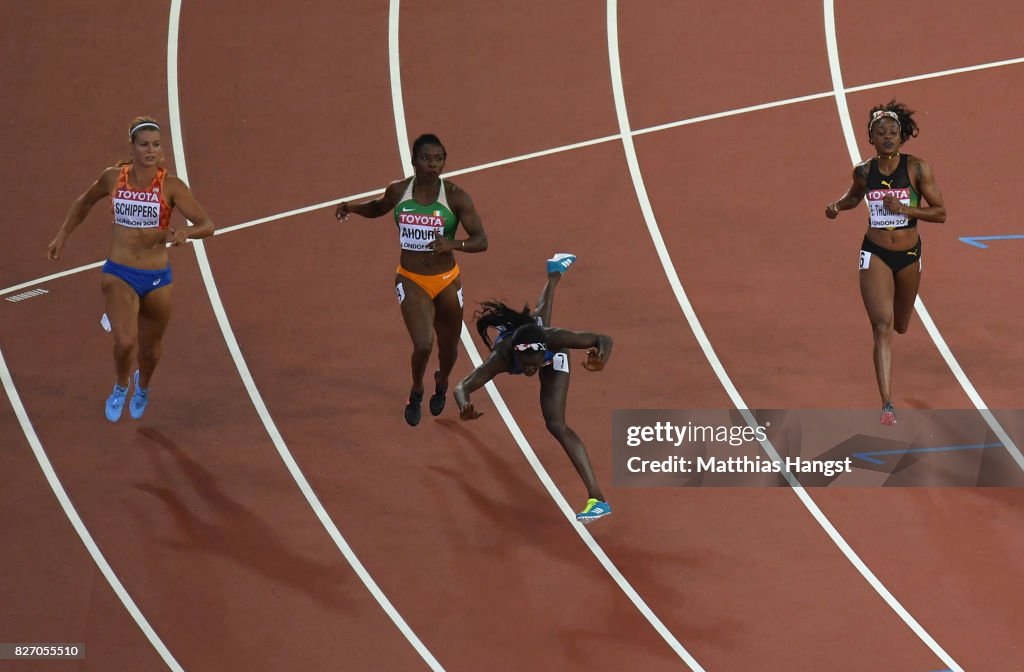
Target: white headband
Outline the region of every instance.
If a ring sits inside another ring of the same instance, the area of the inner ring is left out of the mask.
[[[141,129],[148,128],[153,128],[160,132],[160,126],[154,122],[146,122],[142,122],[138,124],[131,128],[129,136],[133,138],[136,132]]]
[[[897,113],[889,110],[877,110],[872,115],[869,124],[869,131],[878,120],[884,117],[888,117],[896,121],[897,125],[901,128],[901,124]]]
[[[520,352],[528,350],[539,351],[546,351],[547,349],[546,345],[539,342],[533,343],[524,343],[513,346],[515,350]]]

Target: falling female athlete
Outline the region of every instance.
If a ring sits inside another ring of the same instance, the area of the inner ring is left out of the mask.
[[[563,447],[587,488],[588,500],[583,510],[576,514],[577,521],[588,523],[611,514],[611,509],[596,480],[585,445],[573,429],[566,424],[565,410],[570,379],[569,349],[584,349],[588,351],[584,367],[591,371],[602,371],[611,354],[612,339],[606,335],[590,332],[579,332],[550,327],[554,293],[557,283],[576,257],[570,254],[558,254],[547,262],[548,278],[534,311],[516,311],[499,302],[485,302],[476,322],[477,330],[490,349],[488,358],[456,386],[453,394],[463,420],[472,420],[480,416],[470,399],[471,394],[501,373],[539,377],[541,409],[548,430]],[[488,330],[494,328],[497,337],[492,341]]]

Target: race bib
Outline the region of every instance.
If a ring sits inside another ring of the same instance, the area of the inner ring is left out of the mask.
[[[431,214],[426,214],[410,212],[400,212],[398,221],[401,250],[422,251],[429,250],[431,242],[444,234],[444,220],[439,213]]]
[[[869,210],[870,228],[881,228],[890,229],[906,227],[909,221],[907,216],[893,213],[886,208],[883,201],[885,197],[891,195],[895,197],[906,207],[910,207],[911,203],[910,188],[896,188],[892,189],[878,189],[869,191],[866,195],[867,206]]]
[[[115,223],[130,228],[156,228],[160,226],[160,199],[159,194],[151,192],[141,192],[125,189],[117,189],[112,198],[112,204]]]

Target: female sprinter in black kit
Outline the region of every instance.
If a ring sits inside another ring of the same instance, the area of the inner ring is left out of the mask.
[[[826,206],[825,215],[833,220],[839,211],[853,209],[866,196],[869,213],[868,228],[860,250],[860,290],[873,330],[875,371],[883,405],[880,423],[890,425],[897,422],[891,398],[892,333],[906,333],[913,313],[922,269],[922,248],[917,226],[918,220],[942,224],[947,218],[942,196],[929,165],[921,158],[901,153],[902,144],[919,133],[912,112],[903,104],[892,101],[883,106],[877,106],[870,111],[867,128],[870,142],[878,155],[854,167],[852,183],[844,197]]]

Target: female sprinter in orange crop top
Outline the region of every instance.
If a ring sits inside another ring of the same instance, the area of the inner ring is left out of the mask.
[[[918,157],[901,153],[902,144],[919,133],[912,111],[894,100],[870,110],[867,128],[869,140],[878,155],[854,167],[852,183],[844,197],[826,206],[825,215],[833,220],[839,211],[853,209],[866,197],[869,217],[867,230],[860,251],[860,290],[873,329],[875,373],[883,405],[880,423],[890,425],[897,422],[891,399],[892,333],[906,333],[913,313],[921,276],[921,242],[917,227],[917,220],[942,224],[947,216],[942,196],[929,165]]]
[[[480,218],[468,193],[440,176],[446,160],[446,150],[436,135],[427,134],[415,139],[412,156],[413,177],[391,183],[380,197],[371,201],[353,204],[342,202],[336,209],[336,217],[340,222],[353,213],[366,217],[379,217],[393,211],[400,240],[401,253],[395,280],[397,296],[405,323],[413,343],[411,362],[412,386],[404,411],[406,423],[415,427],[421,420],[421,405],[424,392],[423,379],[432,350],[435,331],[437,335],[439,367],[434,376],[435,390],[429,401],[430,413],[439,416],[445,405],[449,375],[456,361],[463,314],[463,294],[459,268],[454,256],[455,251],[470,253],[486,251],[488,243]],[[468,235],[466,239],[456,240],[455,236],[459,223]]]
[[[130,159],[105,170],[89,189],[75,201],[48,250],[49,259],[57,260],[69,236],[85,218],[95,203],[107,196],[111,196],[113,221],[111,250],[102,270],[101,285],[113,336],[116,383],[105,407],[106,419],[115,423],[121,417],[129,388],[133,352],[137,350],[138,367],[133,376],[135,388],[129,407],[132,418],[141,418],[148,404],[150,381],[161,354],[161,341],[170,317],[172,275],[168,260],[167,243],[178,247],[189,238],[203,238],[213,234],[214,225],[184,182],[164,170],[160,127],[154,119],[139,116],[132,121],[129,129]],[[171,212],[176,206],[193,225],[175,226],[170,225]]]

